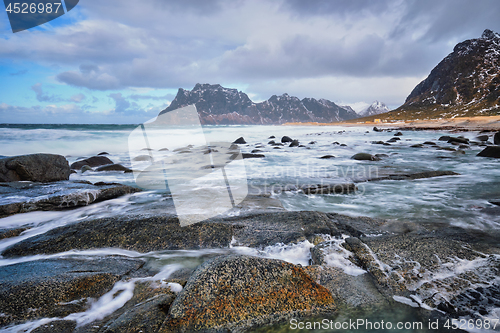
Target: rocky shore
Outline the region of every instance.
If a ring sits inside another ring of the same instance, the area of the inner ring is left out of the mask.
[[[88,217],[43,229],[28,225],[0,227],[0,330],[42,332],[218,332],[290,331],[290,320],[314,320],[321,318],[338,321],[375,313],[387,321],[399,319],[397,313],[405,313],[404,318],[424,323],[439,321],[439,332],[446,332],[451,319],[484,320],[495,317],[500,307],[500,259],[499,230],[475,230],[439,223],[419,223],[310,211],[286,211],[269,192],[251,193],[236,209],[237,213],[217,217],[182,228],[176,216],[159,208],[162,203],[152,204],[144,211],[137,210],[105,217]],[[139,189],[115,183],[94,183],[68,180],[72,168],[80,174],[114,164],[108,157],[96,156],[70,165],[59,157],[38,155],[0,160],[1,192],[23,198],[0,206],[0,218],[28,212],[76,209],[121,196],[139,194]],[[352,183],[305,184],[294,188],[282,187],[282,191],[296,191],[308,195],[349,195],[363,182],[423,180],[436,177],[455,177],[457,173],[445,170],[399,171],[388,170],[375,177],[353,179]],[[415,149],[461,152],[471,146],[496,147],[495,136],[487,132],[484,137],[473,141],[454,135],[431,142],[411,142]],[[33,165],[49,160],[55,163],[59,175],[44,179]],[[360,163],[380,163],[390,155],[365,152],[351,156]],[[271,149],[289,146],[299,150],[308,148],[297,140],[284,137],[266,145]],[[125,172],[129,169],[111,167],[111,172]],[[388,140],[371,144],[395,143],[400,140]],[[394,132],[398,138],[408,134]]]

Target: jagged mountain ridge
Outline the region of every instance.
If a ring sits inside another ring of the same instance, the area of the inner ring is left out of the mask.
[[[192,104],[196,105],[202,124],[281,124],[289,122],[337,122],[356,118],[357,114],[351,109],[345,109],[326,99],[305,98],[301,100],[286,93],[280,96],[273,95],[266,101],[255,103],[244,93],[235,89],[225,88],[218,84],[198,84],[191,91],[180,88],[172,103],[164,110],[160,114]]]
[[[500,34],[486,29],[480,38],[467,40],[457,44],[451,53],[440,62],[431,72],[428,77],[416,86],[407,98],[404,104],[395,110],[384,115],[383,119],[392,120],[401,120],[447,118],[462,116],[487,116],[500,114]]]
[[[369,116],[382,114],[390,111],[389,109],[383,102],[375,101],[369,106],[365,109],[358,113],[360,117],[365,117]]]

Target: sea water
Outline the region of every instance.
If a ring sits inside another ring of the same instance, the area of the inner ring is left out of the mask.
[[[395,132],[373,132],[369,127],[311,126],[207,126],[203,129],[211,139],[223,142],[231,142],[243,136],[247,143],[239,146],[246,154],[257,148],[266,158],[245,159],[246,181],[252,193],[262,192],[280,201],[287,210],[311,210],[418,223],[443,223],[473,229],[487,230],[500,228],[500,218],[496,215],[490,215],[483,209],[494,207],[490,200],[500,199],[500,160],[476,157],[482,147],[472,146],[461,154],[429,147],[415,148],[410,146],[430,140],[442,146],[448,145],[437,140],[442,135],[451,135],[443,131],[404,131],[401,140],[389,146],[374,144],[370,142],[390,139]],[[105,151],[113,162],[132,168],[129,155],[128,137],[136,125],[0,125],[0,155],[5,156],[38,153],[62,154],[70,163]],[[160,270],[159,275],[149,278],[160,283],[172,272],[182,267],[194,268],[205,260],[221,254],[238,253],[280,259],[305,266],[309,263],[311,243],[307,241],[292,245],[277,244],[263,249],[241,247],[235,239],[230,248],[193,251],[158,251],[145,254],[117,249],[97,249],[85,251],[72,251],[50,255],[38,255],[12,259],[0,259],[0,267],[17,263],[50,258],[83,257],[90,259],[113,255],[143,259]],[[89,219],[132,213],[175,213],[170,194],[164,191],[149,190],[68,211],[26,213],[0,219],[0,228],[31,227],[20,235],[0,241],[0,251],[18,242],[57,227]],[[108,314],[120,307],[130,298],[136,281],[119,282],[111,292],[96,300],[93,306],[83,313],[72,314],[70,319],[82,324],[97,319],[98,314]],[[80,171],[70,176],[70,180],[104,181],[135,185],[133,173]],[[358,190],[348,194],[307,195],[296,189],[303,185],[347,183],[357,182]],[[460,175],[414,180],[387,180],[367,182],[362,181],[391,174],[408,174],[434,170],[454,171]],[[346,259],[348,254],[340,247],[339,255],[328,258],[329,263],[352,275],[365,274]],[[279,143],[283,135],[299,140],[304,147],[292,147],[282,146],[277,149],[267,144],[271,139]],[[350,158],[358,152],[387,155],[379,161],[357,161]],[[47,318],[38,321],[4,329],[11,332],[28,331],[47,322]],[[184,129],[179,128],[170,133],[182,145],[189,140]],[[394,318],[412,318],[412,310],[404,307],[394,313]],[[473,141],[478,132],[466,132],[461,134]],[[383,315],[379,313],[363,314],[375,318]],[[180,291],[179,286],[171,285],[172,290]],[[329,159],[320,159],[325,155],[334,155]],[[8,200],[0,197],[0,205]],[[165,204],[158,208],[158,201]]]

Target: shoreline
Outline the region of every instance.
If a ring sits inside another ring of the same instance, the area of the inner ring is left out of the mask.
[[[476,117],[461,117],[440,119],[422,120],[403,121],[395,122],[362,122],[364,123],[348,122],[322,123],[286,123],[282,126],[333,126],[356,127],[365,126],[369,127],[373,126],[377,127],[392,128],[430,130],[475,131],[500,131],[500,116],[478,116]]]

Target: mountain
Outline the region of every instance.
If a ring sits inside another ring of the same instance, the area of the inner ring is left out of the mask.
[[[180,88],[176,96],[169,106],[159,114],[192,104],[196,105],[202,124],[281,124],[289,122],[336,122],[356,118],[357,114],[352,110],[345,109],[326,99],[305,98],[301,100],[296,97],[285,94],[278,96],[274,95],[266,101],[255,103],[244,93],[235,89],[225,88],[218,84],[197,84],[191,91]]]
[[[480,38],[467,40],[456,45],[451,53],[440,62],[431,72],[428,77],[416,86],[407,98],[404,104],[395,110],[384,115],[383,119],[393,120],[398,119],[422,119],[447,118],[461,116],[484,116],[500,114],[500,35],[490,30],[485,30]]]
[[[375,101],[369,106],[365,109],[358,113],[360,117],[365,117],[382,114],[390,111],[389,109],[383,102]]]

